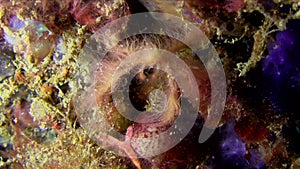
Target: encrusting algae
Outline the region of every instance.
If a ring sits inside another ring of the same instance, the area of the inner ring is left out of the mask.
[[[72,76],[73,70],[77,68],[76,61],[77,54],[81,48],[85,36],[87,35],[84,27],[77,25],[71,29],[62,33],[60,37],[64,46],[63,50],[59,52],[55,51],[55,43],[49,41],[43,42],[38,41],[35,45],[27,46],[30,52],[22,53],[22,49],[26,48],[27,42],[23,42],[34,30],[26,30],[16,33],[4,31],[12,34],[19,46],[13,50],[15,60],[12,61],[16,70],[14,74],[7,74],[0,84],[1,107],[5,107],[5,109],[1,109],[1,125],[0,129],[1,137],[1,144],[6,150],[1,152],[1,167],[24,168],[71,168],[83,166],[87,168],[97,168],[99,165],[99,161],[103,161],[103,165],[109,168],[116,166],[122,167],[121,161],[115,161],[115,156],[102,150],[89,139],[84,131],[76,126],[76,119],[72,110],[71,100],[73,95],[72,90]],[[28,58],[36,56],[38,60],[31,62]],[[61,59],[55,61],[51,58],[58,55]],[[2,22],[1,27],[5,29],[10,29]],[[31,21],[26,24],[34,24]],[[48,28],[43,26],[44,31]],[[20,106],[17,105],[24,104]]]

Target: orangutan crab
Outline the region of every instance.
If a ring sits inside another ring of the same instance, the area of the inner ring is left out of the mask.
[[[167,136],[175,133],[167,133],[181,112],[181,100],[186,94],[191,96],[188,100],[194,105],[195,102],[202,103],[198,110],[203,110],[202,115],[206,115],[210,92],[208,75],[201,61],[192,54],[187,52],[182,54],[181,62],[175,63],[173,59],[161,57],[159,51],[152,48],[166,49],[175,53],[183,49],[189,49],[185,45],[175,40],[170,40],[156,39],[152,37],[145,40],[139,41],[138,46],[128,42],[128,39],[120,44],[108,53],[94,69],[92,87],[79,98],[80,106],[79,110],[89,112],[84,114],[79,114],[79,119],[80,123],[85,124],[84,128],[89,132],[92,137],[104,147],[118,151],[130,158],[137,168],[141,168],[138,158],[144,158],[151,157],[158,154],[164,146],[169,147],[174,146],[174,140]],[[178,84],[178,78],[188,85],[185,86]],[[176,70],[178,76],[168,73]],[[181,68],[185,64],[190,73],[186,72],[186,69]],[[197,98],[198,93],[202,95],[202,98]],[[127,93],[129,101],[125,102]],[[196,86],[196,90],[189,86]],[[191,81],[194,77],[197,81]],[[134,111],[140,112],[137,115]]]
[[[146,157],[150,146],[153,149],[157,143],[150,142],[148,143],[139,141],[138,138],[145,138],[152,137],[158,135],[166,130],[175,119],[179,112],[179,105],[178,100],[179,96],[179,92],[177,84],[175,83],[173,79],[168,78],[166,73],[159,70],[154,69],[146,69],[135,76],[133,83],[138,86],[129,92],[134,92],[137,94],[131,97],[134,105],[143,105],[142,101],[147,100],[147,95],[156,88],[163,87],[167,94],[166,98],[168,98],[157,104],[167,104],[165,105],[161,105],[164,112],[151,112],[151,108],[148,112],[147,110],[139,114],[134,123],[127,128],[126,136],[124,141],[121,141],[115,138],[108,135],[102,135],[97,138],[103,142],[109,142],[110,146],[116,147],[124,151],[131,159],[137,168],[141,168],[136,154],[136,150],[139,150],[139,154]],[[100,100],[96,102],[101,106],[107,106],[107,102],[105,103]],[[174,114],[163,113],[165,112],[173,112]],[[108,116],[107,121],[111,120]],[[139,149],[144,146],[144,149]],[[140,109],[143,107],[137,107]]]

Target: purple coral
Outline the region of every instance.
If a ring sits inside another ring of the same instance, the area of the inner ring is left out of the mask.
[[[300,20],[291,20],[287,25],[287,29],[283,31],[277,33],[276,37],[276,41],[269,45],[269,56],[263,60],[263,73],[265,76],[265,88],[267,92],[266,94],[267,98],[271,103],[275,111],[279,114],[288,116],[288,122],[283,128],[283,135],[290,137],[289,144],[285,147],[292,147],[295,151],[299,152],[299,146],[300,134],[297,130],[298,124],[297,122],[300,117],[300,110],[299,106],[300,94],[300,33]]]
[[[276,41],[270,44],[268,49],[269,51],[269,57],[267,57],[264,61],[264,72],[272,76],[272,78],[279,80],[288,80],[285,78],[290,78],[298,74],[299,74],[300,58],[300,50],[298,50],[298,48],[300,44],[300,32],[298,31],[300,28],[300,23],[299,21],[295,22],[295,21],[288,25],[288,29],[284,31],[280,32],[276,35]]]
[[[265,167],[265,164],[259,151],[255,152],[256,151],[250,151],[252,152],[247,151],[247,145],[242,140],[236,133],[234,129],[235,122],[232,118],[232,120],[230,120],[220,128],[220,132],[223,138],[220,145],[219,149],[220,151],[220,155],[216,155],[216,157],[213,161],[214,165],[212,168],[261,168]]]
[[[291,110],[293,106],[293,100],[299,99],[300,79],[300,49],[299,51],[300,43],[300,31],[299,33],[300,25],[300,20],[291,20],[287,25],[287,29],[283,31],[277,33],[276,37],[276,41],[270,44],[268,50],[270,55],[264,59],[262,64],[263,68],[263,73],[266,78],[266,85],[268,89],[268,96],[269,100],[273,103],[274,108],[281,110]]]
[[[226,126],[224,133],[225,134],[225,138],[223,142],[221,144],[222,158],[225,164],[226,163],[231,163],[235,165],[233,166],[243,166],[247,163],[244,157],[246,153],[246,147],[242,140],[238,137],[233,128],[234,124],[234,122],[232,119]]]

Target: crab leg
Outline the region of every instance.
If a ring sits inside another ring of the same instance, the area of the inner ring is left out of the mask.
[[[111,146],[118,149],[122,150],[126,153],[133,163],[138,169],[141,169],[141,166],[136,153],[133,149],[131,145],[131,137],[133,134],[133,130],[132,126],[129,126],[126,133],[125,140],[123,141],[121,141],[117,139],[116,138],[109,135],[103,133],[99,134],[98,140]]]

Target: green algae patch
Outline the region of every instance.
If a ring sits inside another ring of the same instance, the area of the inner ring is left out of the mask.
[[[41,122],[40,125],[41,128],[45,128],[46,126],[47,121],[46,120],[50,117],[52,118],[60,114],[60,111],[55,107],[41,99],[37,98],[34,98],[32,103],[31,105],[30,112],[29,112],[32,116],[34,121],[39,121]]]

